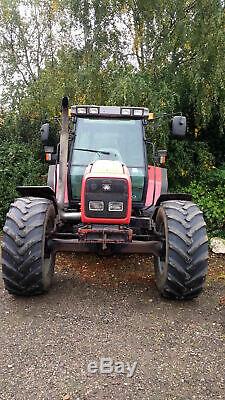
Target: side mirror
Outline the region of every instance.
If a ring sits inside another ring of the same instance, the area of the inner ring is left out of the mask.
[[[49,136],[50,127],[49,123],[46,123],[42,125],[40,130],[41,136],[41,140],[43,144],[46,144],[48,142]]]
[[[172,135],[179,137],[183,137],[186,135],[187,125],[186,121],[186,117],[182,116],[174,116],[172,120],[171,127],[171,131]]]

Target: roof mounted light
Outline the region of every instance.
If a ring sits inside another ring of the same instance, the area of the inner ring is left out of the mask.
[[[71,117],[77,117],[75,116],[84,117],[89,116],[102,118],[106,117],[107,118],[118,118],[122,117],[130,119],[130,118],[143,119],[148,119],[149,114],[149,110],[147,108],[141,107],[109,106],[84,105],[75,105],[71,107]]]
[[[144,110],[145,109],[134,109],[133,114],[135,117],[139,117],[143,116]]]
[[[121,108],[121,114],[124,116],[131,116],[131,109],[129,108]]]
[[[91,107],[89,108],[89,112],[91,115],[95,115],[99,113],[99,108],[97,107]]]
[[[77,107],[77,111],[76,109],[77,113],[78,114],[86,114],[87,112],[87,108],[85,107]]]

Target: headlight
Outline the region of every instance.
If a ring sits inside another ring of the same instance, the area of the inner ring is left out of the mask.
[[[122,212],[123,210],[123,202],[109,202],[108,209],[110,211]]]
[[[104,202],[102,201],[89,201],[89,210],[92,211],[103,211],[104,209]]]

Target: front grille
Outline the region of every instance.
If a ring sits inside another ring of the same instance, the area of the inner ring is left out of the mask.
[[[127,181],[124,179],[113,179],[93,178],[89,178],[86,183],[86,192],[89,193],[105,193],[105,190],[102,188],[106,185],[110,185],[110,193],[116,193],[127,194],[128,192]]]
[[[85,215],[90,218],[118,219],[122,219],[127,216],[128,198],[128,183],[126,179],[114,179],[94,178],[90,178],[86,180],[85,195]],[[104,201],[104,210],[100,212],[94,211],[89,210],[89,201]],[[108,211],[109,203],[113,201],[124,203],[123,211]],[[107,186],[107,190],[103,189]],[[110,190],[108,189],[110,186]]]

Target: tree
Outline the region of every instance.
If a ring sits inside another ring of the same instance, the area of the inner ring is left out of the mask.
[[[0,50],[2,65],[1,75],[3,79],[3,83],[6,89],[4,99],[15,106],[14,99],[18,104],[26,91],[28,86],[39,79],[41,72],[47,63],[51,63],[53,68],[57,57],[57,50],[58,46],[57,39],[57,8],[54,1],[47,1],[33,0],[29,1],[25,0],[14,0],[10,1],[6,0],[0,0],[0,35],[1,39],[0,44]]]

